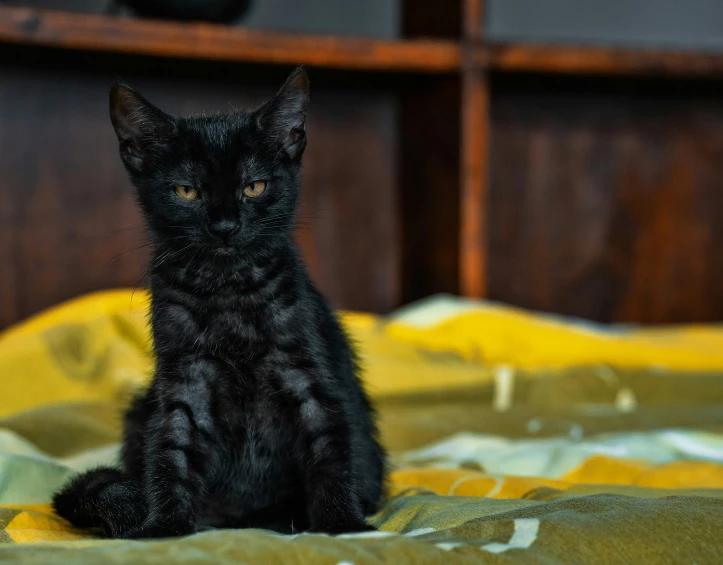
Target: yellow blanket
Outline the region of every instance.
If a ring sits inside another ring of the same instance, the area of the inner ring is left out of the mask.
[[[723,544],[719,536],[723,497],[723,330],[712,326],[649,330],[601,327],[531,314],[504,307],[441,297],[410,307],[384,320],[363,314],[344,314],[344,322],[358,343],[365,361],[365,382],[379,408],[383,441],[392,453],[391,499],[373,522],[383,530],[382,534],[339,538],[310,535],[287,537],[259,531],[216,531],[169,542],[100,541],[74,530],[48,510],[49,496],[69,475],[99,462],[112,462],[117,454],[120,413],[131,392],[145,383],[152,368],[145,322],[147,295],[118,290],[88,296],[50,310],[0,335],[0,557],[15,563],[96,563],[107,559],[134,564],[172,559],[176,562],[322,563],[427,562],[612,563],[723,562]]]

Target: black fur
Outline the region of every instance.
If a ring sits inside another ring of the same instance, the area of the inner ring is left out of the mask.
[[[78,526],[99,528],[104,536],[137,538],[184,535],[210,527],[260,527],[285,532],[309,530],[328,534],[369,530],[364,517],[377,509],[382,495],[385,456],[377,441],[372,409],[360,385],[355,357],[332,310],[310,280],[293,239],[300,184],[301,159],[306,143],[304,123],[308,99],[308,79],[303,69],[297,69],[274,98],[256,111],[209,117],[172,118],[125,85],[115,85],[110,93],[111,118],[120,142],[120,154],[133,182],[154,243],[149,273],[152,296],[151,322],[156,358],[155,376],[147,392],[133,403],[126,416],[121,469],[99,468],[76,477],[53,499],[56,512]],[[244,196],[241,188],[256,180],[267,180],[266,192],[255,198]],[[178,185],[197,188],[201,198],[183,201],[173,189]]]

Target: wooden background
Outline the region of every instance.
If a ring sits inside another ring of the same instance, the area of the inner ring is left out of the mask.
[[[489,297],[527,307],[599,320],[654,323],[723,320],[723,91],[719,85],[697,81],[674,83],[659,80],[563,78],[508,76],[493,77],[489,222]]]
[[[79,20],[0,6],[0,328],[54,304],[96,289],[135,286],[147,261],[144,249],[130,251],[146,240],[107,115],[107,90],[118,75],[170,112],[210,112],[257,103],[273,92],[296,62],[311,63],[312,98],[299,239],[315,280],[338,307],[384,312],[436,292],[466,293],[540,310],[606,321],[661,323],[722,320],[723,316],[723,56],[485,43],[480,36],[481,3],[467,0],[456,9],[442,0],[427,0],[427,12],[404,3],[402,41],[335,40],[321,44],[313,38],[255,36],[239,30],[197,54],[182,33],[213,37],[202,27],[165,26],[162,59],[150,24],[108,19]]]
[[[130,183],[119,159],[116,140],[108,118],[107,93],[114,76],[103,69],[109,67],[163,108],[178,114],[221,111],[257,104],[276,91],[289,69],[225,68],[204,63],[167,65],[160,61],[99,60],[85,56],[63,58],[63,65],[46,59],[46,53],[22,51],[11,57],[6,51],[0,69],[0,198],[0,321],[6,324],[62,300],[94,289],[137,285],[146,260],[145,249],[130,251],[146,240]],[[306,154],[299,238],[313,275],[336,303],[352,308],[386,311],[399,303],[399,214],[396,189],[397,105],[388,88],[379,88],[371,82],[359,85],[353,76],[344,86],[337,78],[312,72],[313,100],[308,119],[309,146]],[[170,74],[159,77],[159,68]],[[22,64],[8,62],[18,57]]]

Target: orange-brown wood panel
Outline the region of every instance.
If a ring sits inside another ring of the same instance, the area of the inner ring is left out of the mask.
[[[464,23],[464,37],[467,39],[478,39],[484,36],[484,26],[485,4],[485,0],[462,0],[463,5]]]
[[[471,68],[463,73],[462,80],[461,124],[462,137],[461,144],[460,223],[460,291],[464,296],[478,298],[487,296],[487,246],[487,221],[489,210],[487,204],[488,178],[489,94],[488,80],[485,73],[478,69]]]
[[[489,112],[489,100],[490,96],[488,76],[485,65],[477,55],[483,32],[485,4],[483,0],[463,0],[464,34],[462,45],[461,102],[460,194],[459,198],[460,214],[460,233],[459,262],[460,292],[465,296],[473,298],[485,297],[487,293],[487,217],[489,213],[487,206],[488,180]]]
[[[3,195],[0,210],[0,323],[1,327],[48,306],[89,291],[137,284],[146,260],[145,249],[126,252],[145,243],[145,237],[132,190],[117,154],[116,142],[107,116],[107,90],[113,79],[112,69],[165,109],[174,112],[222,111],[260,102],[282,82],[288,69],[266,69],[180,61],[173,67],[165,61],[159,74],[159,61],[76,55],[15,47],[0,53],[0,142],[0,189]],[[338,307],[386,311],[400,304],[399,214],[396,187],[397,108],[395,91],[382,81],[311,70],[312,104],[308,120],[309,141],[303,185],[300,240],[314,278]]]
[[[723,85],[716,83],[538,77],[526,76],[494,76],[489,233],[489,297],[530,308],[607,321],[662,323],[697,321],[720,321],[723,317],[723,121]]]
[[[523,71],[568,74],[605,74],[707,76],[723,76],[723,54],[679,51],[664,51],[569,45],[543,45],[515,43],[513,44],[500,44],[480,45],[477,50],[477,59],[492,69],[500,71],[517,72]]]
[[[204,23],[180,23],[99,15],[70,13],[0,6],[0,41],[9,43],[43,45],[63,48],[203,59],[284,64],[304,64],[317,66],[362,69],[431,72],[454,72],[460,67],[460,47],[453,41],[417,40],[407,41],[284,34]]]

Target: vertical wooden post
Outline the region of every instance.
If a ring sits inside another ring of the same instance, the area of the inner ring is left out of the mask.
[[[484,0],[464,0],[463,11],[462,72],[461,107],[460,217],[460,291],[463,296],[478,298],[487,296],[487,203],[489,132],[489,89],[487,72],[475,55],[475,46],[483,37]]]
[[[464,39],[468,40],[479,39],[483,36],[483,22],[484,0],[463,0],[462,16],[463,20],[462,30]]]

